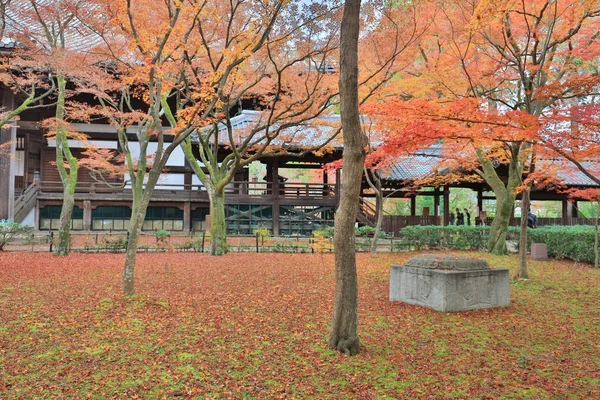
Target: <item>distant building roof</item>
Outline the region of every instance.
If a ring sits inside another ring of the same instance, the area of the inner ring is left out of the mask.
[[[558,180],[569,186],[600,186],[568,161],[563,159],[553,159],[549,160],[540,160],[539,163],[540,168],[548,168],[552,167],[555,168]],[[584,168],[589,171],[598,171],[600,168],[600,161],[596,162],[583,162],[581,163]]]
[[[330,116],[323,116],[311,122],[297,126],[288,128],[278,137],[271,144],[290,148],[312,147],[322,145],[335,131],[335,126],[340,120],[339,116],[332,115]],[[260,122],[260,117],[265,114],[261,111],[247,110],[243,110],[240,114],[230,119],[233,130],[234,137],[240,141],[244,139],[244,131],[253,127]],[[226,146],[230,144],[227,127],[224,123],[219,123],[219,143]],[[342,150],[341,133],[336,138],[331,141],[329,145]],[[193,141],[198,141],[196,132]],[[256,137],[258,140],[261,134],[257,134]],[[270,129],[276,129],[275,126]]]
[[[437,173],[438,167],[442,160],[441,155],[441,146],[435,145],[426,149],[417,151],[410,155],[402,156],[398,156],[392,161],[388,167],[377,171],[378,175],[383,179],[392,182],[396,182],[413,181],[433,176]],[[563,159],[546,159],[538,161],[538,168],[543,169],[547,169],[552,168],[557,175],[558,181],[568,186],[574,186],[595,187],[600,186],[588,177],[568,161]],[[583,162],[582,165],[591,171],[598,170],[600,166],[600,161],[598,162]]]
[[[40,44],[40,46],[47,48],[45,36],[41,28],[34,19],[30,19],[24,16],[28,11],[32,11],[33,7],[30,1],[20,0],[14,0],[7,6],[6,15],[6,27],[5,32],[10,33],[17,33],[28,34]],[[78,19],[74,18],[66,30],[65,35],[65,44],[67,49],[73,51],[86,51],[101,44],[102,40],[100,36],[88,28]],[[0,40],[0,49],[12,49],[18,45],[12,37],[5,37]],[[59,21],[45,21],[53,31],[59,32]],[[54,0],[37,0],[38,7],[41,7],[54,4]],[[65,9],[67,15],[69,11]],[[19,12],[14,11],[18,8]]]
[[[385,168],[378,170],[377,173],[382,179],[393,182],[413,181],[425,178],[434,175],[441,160],[441,147],[435,144],[429,148],[417,151],[410,155],[400,156],[396,156],[392,162]]]

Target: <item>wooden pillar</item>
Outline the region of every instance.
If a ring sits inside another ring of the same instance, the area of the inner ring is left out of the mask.
[[[477,192],[477,202],[478,214],[480,214],[483,209],[483,191],[482,189],[478,189]],[[479,217],[479,215],[475,216],[478,217]]]
[[[190,200],[193,192],[192,185],[193,180],[191,168],[189,165],[187,160],[185,160],[184,184],[184,188],[186,193],[186,198],[187,196]]]
[[[0,144],[10,143],[8,155],[0,156],[0,219],[7,219],[12,220],[14,216],[15,175],[16,164],[14,156],[16,152],[17,131],[16,124],[7,123],[0,131]],[[9,111],[14,109],[14,96],[11,90],[2,90],[1,104],[5,111]]]
[[[449,200],[450,191],[448,186],[444,186],[443,190],[444,208],[443,215],[444,223],[443,221],[444,226],[448,226],[449,224],[450,207]]]
[[[91,201],[89,200],[84,200],[83,203],[83,230],[86,231],[90,231],[92,227],[92,212]]]
[[[436,188],[434,190],[434,216],[437,217],[439,216],[439,211],[438,211],[440,203],[440,199],[439,197],[440,195],[439,190],[440,189]]]
[[[573,201],[568,203],[568,212],[569,216],[573,218],[577,218],[578,216],[578,210],[577,206],[578,202],[577,201]]]
[[[411,216],[416,216],[416,195],[414,195],[410,197],[410,204],[411,212]]]
[[[336,202],[336,209],[338,205],[339,207],[339,202],[341,194],[341,189],[342,191],[341,184],[341,169],[336,169],[336,180],[335,184]]]
[[[562,199],[561,210],[561,215],[562,225],[569,225],[569,221],[568,206],[569,203],[567,199],[565,198],[566,199]]]
[[[271,177],[272,181],[271,183],[273,200],[272,205],[273,234],[273,235],[278,236],[280,232],[279,231],[279,210],[280,196],[278,172],[278,159],[274,159],[272,166],[272,172]]]
[[[183,232],[187,232],[191,231],[191,202],[187,201],[189,202],[184,202],[183,207]]]

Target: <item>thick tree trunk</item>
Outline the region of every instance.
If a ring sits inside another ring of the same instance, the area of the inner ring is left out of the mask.
[[[530,187],[522,193],[521,210],[520,232],[519,251],[519,268],[515,278],[520,279],[528,279],[527,256],[527,246],[528,238],[527,234],[528,218],[528,213],[530,206]]]
[[[329,347],[349,355],[359,354],[360,346],[358,335],[358,290],[356,269],[354,223],[357,215],[365,153],[366,138],[361,130],[358,108],[358,54],[357,49],[359,29],[360,0],[346,0],[341,28],[340,88],[341,112],[344,146],[342,176],[342,190],[339,207],[336,213],[334,235],[336,277],[335,300],[330,334],[328,343]]]
[[[62,208],[59,223],[58,236],[54,254],[57,255],[64,256],[68,255],[70,248],[70,240],[72,216],[74,205],[74,196],[76,184],[77,183],[76,178],[70,176],[64,184]]]
[[[488,251],[497,255],[503,255],[507,253],[506,240],[507,232],[514,206],[515,196],[511,189],[508,188],[504,196],[496,194],[497,204],[496,215],[490,227],[488,243]]]
[[[211,217],[210,236],[210,254],[214,256],[219,256],[224,255],[227,251],[226,223],[225,214],[225,200],[223,192],[219,192],[211,191],[209,196],[210,202],[210,213]]]

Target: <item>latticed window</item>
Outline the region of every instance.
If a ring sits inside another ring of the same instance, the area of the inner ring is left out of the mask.
[[[272,231],[273,227],[272,220],[272,206],[268,205],[226,205],[226,215],[227,233],[232,234],[252,234],[255,228],[264,227]]]
[[[209,208],[205,207],[201,207],[191,211],[191,222],[193,231],[200,231],[206,229],[206,217],[210,212]]]
[[[142,230],[159,230],[163,229],[169,231],[183,231],[183,211],[175,207],[148,207]]]
[[[127,230],[129,226],[129,221],[131,217],[131,208],[124,206],[100,206],[93,210],[92,211],[92,230]]]
[[[56,205],[54,206],[46,206],[40,209],[39,218],[39,230],[56,230],[59,228],[60,216],[62,209],[62,205]],[[79,206],[74,206],[73,211],[71,225],[71,230],[83,230],[83,211]]]
[[[333,226],[334,218],[334,208],[322,206],[280,206],[279,225],[280,234],[285,235],[311,236],[312,231],[322,229],[328,226]]]

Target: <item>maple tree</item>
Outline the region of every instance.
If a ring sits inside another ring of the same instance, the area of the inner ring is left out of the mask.
[[[368,141],[362,126],[358,107],[375,95],[402,69],[402,64],[399,60],[403,57],[410,59],[411,55],[410,49],[422,33],[422,28],[415,19],[419,9],[416,4],[386,4],[382,7],[374,3],[367,2],[368,10],[361,15],[361,1],[348,0],[345,3],[341,29],[340,50],[340,109],[344,146],[342,161],[342,191],[334,222],[334,236],[336,279],[334,307],[328,344],[331,349],[335,349],[348,355],[357,355],[361,347],[358,335],[357,290],[354,225],[356,220],[365,160],[365,151]],[[361,22],[364,26],[373,28],[359,40]],[[365,50],[360,53],[361,61],[359,61],[359,43]],[[375,14],[381,17],[371,19]]]
[[[74,204],[74,194],[77,183],[78,161],[70,149],[69,140],[84,141],[88,137],[72,129],[69,125],[69,112],[68,99],[74,92],[67,84],[76,85],[78,80],[85,79],[87,66],[94,60],[88,53],[93,47],[93,41],[90,41],[90,32],[77,20],[79,7],[86,7],[86,2],[79,0],[45,1],[33,0],[10,1],[6,11],[13,21],[11,31],[19,43],[26,51],[24,59],[30,60],[30,69],[42,70],[48,74],[48,79],[52,82],[51,86],[55,110],[55,117],[44,121],[43,126],[47,130],[46,139],[55,141],[56,155],[56,166],[63,185],[63,200],[55,251],[56,255],[66,255],[69,251],[71,220]]]
[[[16,104],[4,105],[0,111],[0,129],[9,129],[13,127],[20,114],[29,109],[43,106],[42,101],[55,92],[55,82],[49,76],[49,70],[45,64],[46,60],[41,59],[24,48],[24,44],[15,42],[17,39],[12,31],[5,31],[8,19],[7,8],[11,1],[0,1],[0,37],[9,46],[8,50],[2,52],[0,59],[0,82],[7,90],[12,91]],[[4,167],[11,152],[12,140],[3,137],[0,144],[0,167]],[[5,36],[6,32],[10,37]]]
[[[353,229],[357,213],[365,154],[366,138],[362,130],[358,108],[359,104],[358,89],[358,40],[360,28],[360,0],[346,0],[341,28],[340,51],[340,111],[344,142],[342,174],[342,192],[334,223],[335,269],[336,278],[334,307],[328,344],[330,348],[351,355],[359,354],[360,346],[358,331],[358,289],[354,243]]]
[[[569,161],[590,180],[600,185],[600,160],[598,156],[600,152],[600,105],[597,98],[598,93],[594,92],[588,96],[568,102],[564,107],[558,108],[548,117],[554,125],[552,130],[544,130],[540,136],[540,141],[544,146],[544,156],[550,158],[558,156]],[[597,73],[593,68],[590,72]]]
[[[535,143],[539,143],[541,130],[553,127],[550,115],[556,114],[555,110],[566,107],[570,99],[587,97],[599,81],[593,66],[599,48],[597,34],[599,10],[596,1],[510,1],[503,4],[487,1],[437,3],[432,9],[436,16],[428,37],[419,44],[421,56],[411,72],[398,81],[394,93],[397,99],[370,106],[369,114],[378,115],[388,134],[384,152],[412,151],[443,140],[443,156],[447,160],[439,166],[445,173],[437,178],[438,184],[464,179],[483,179],[495,193],[497,209],[490,233],[489,250],[494,253],[506,253],[505,237],[518,190],[528,191],[531,182],[521,179],[532,165],[531,156]],[[505,170],[503,178],[498,173],[500,165]]]
[[[139,238],[152,193],[171,154],[195,129],[206,123],[205,119],[218,102],[218,88],[222,78],[225,83],[227,78],[206,74],[201,71],[190,71],[187,64],[190,52],[199,47],[198,37],[193,37],[194,29],[202,25],[202,18],[210,17],[203,8],[206,4],[171,2],[158,5],[152,2],[136,1],[96,1],[95,5],[102,13],[95,13],[85,22],[104,40],[105,46],[98,50],[106,60],[85,89],[99,100],[99,105],[90,107],[88,113],[102,116],[116,129],[119,146],[124,158],[128,181],[132,191],[132,214],[129,225],[127,250],[123,273],[123,290],[128,295],[134,294],[134,271]],[[178,102],[190,99],[189,107],[183,112],[174,112],[173,100]],[[105,175],[107,169],[95,164],[95,171]],[[195,79],[201,76],[208,79],[206,83]],[[210,92],[217,87],[216,94]],[[178,97],[183,93],[186,97]]]
[[[209,117],[212,125],[183,140],[182,147],[187,159],[208,193],[210,204],[211,255],[223,255],[226,250],[225,189],[235,176],[236,171],[259,159],[283,154],[300,157],[321,148],[337,135],[336,127],[320,127],[318,118],[334,103],[337,91],[334,85],[336,75],[327,71],[338,43],[334,35],[337,5],[326,2],[289,6],[279,3],[265,19],[268,23],[254,40],[248,40],[245,29],[258,11],[253,4],[240,2],[226,9],[227,17],[201,29],[200,34],[206,59],[200,60],[214,75],[221,74],[225,65],[237,65],[219,94],[219,106],[212,109]],[[258,98],[262,112],[244,128],[233,126],[232,115],[243,99]],[[229,153],[223,156],[220,152],[223,147]],[[193,69],[199,68],[195,63],[191,63]]]
[[[332,94],[320,89],[327,76],[323,74],[311,74],[304,62],[330,51],[304,50],[300,45],[296,54],[288,55],[285,50],[298,27],[279,23],[285,4],[277,1],[260,4],[240,1],[229,4],[217,0],[198,4],[167,3],[160,7],[145,2],[99,3],[106,9],[104,22],[97,22],[94,29],[107,43],[106,58],[113,60],[117,72],[105,71],[88,90],[99,99],[100,105],[89,110],[106,118],[117,130],[120,147],[124,154],[133,195],[132,215],[124,274],[124,289],[127,294],[133,294],[133,274],[139,234],[153,190],[172,152],[181,145],[187,158],[209,193],[212,219],[211,254],[222,254],[225,248],[224,203],[224,187],[230,182],[238,168],[251,162],[274,147],[272,142],[287,128],[305,125],[308,115],[320,115]],[[231,112],[246,95],[274,92],[265,118],[243,133],[234,134],[231,125]],[[228,127],[225,142],[230,144],[233,155],[221,160],[219,150],[223,139],[220,133],[221,121]],[[292,78],[305,83],[299,96],[293,97],[287,93],[293,89]],[[131,146],[139,147],[138,157],[132,157]],[[135,141],[131,142],[127,132],[135,129]],[[123,43],[133,43],[133,58],[131,49]],[[198,141],[198,156],[193,141]],[[156,150],[151,149],[150,143],[156,143]]]

